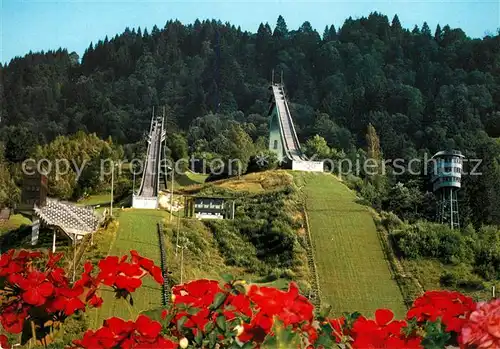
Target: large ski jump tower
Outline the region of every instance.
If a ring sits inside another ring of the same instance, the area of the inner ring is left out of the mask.
[[[269,119],[269,149],[277,154],[278,160],[285,163],[290,164],[293,170],[316,172],[323,172],[323,161],[309,161],[301,150],[300,143],[297,136],[285,94],[282,76],[281,83],[274,83],[274,77],[270,88],[272,92],[270,99],[270,108],[268,113]]]
[[[451,150],[449,151],[441,151],[435,154],[431,159],[432,169],[432,180],[433,190],[437,198],[437,221],[442,224],[448,224],[452,229],[459,228],[459,220],[458,197],[457,198],[458,191],[461,187],[461,181],[464,155],[459,151]]]

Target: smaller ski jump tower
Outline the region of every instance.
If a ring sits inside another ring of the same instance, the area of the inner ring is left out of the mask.
[[[282,76],[281,83],[274,83],[274,77],[271,85],[272,95],[270,99],[270,108],[268,113],[269,119],[269,149],[277,154],[278,160],[287,164],[294,170],[317,172],[323,172],[323,161],[308,161],[304,154],[302,153],[286,98],[284,88]]]
[[[435,154],[431,159],[432,173],[432,180],[433,190],[437,198],[437,221],[442,224],[448,224],[453,229],[459,228],[459,218],[458,199],[457,195],[458,191],[461,187],[461,181],[464,155],[459,151],[451,150],[449,151],[441,151]]]

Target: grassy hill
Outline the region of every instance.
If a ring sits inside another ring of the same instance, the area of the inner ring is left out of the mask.
[[[239,206],[243,205],[253,197],[273,192],[287,186],[293,187],[295,192],[286,199],[294,209],[288,209],[288,216],[294,216],[303,223],[298,206],[305,205],[310,227],[314,255],[318,274],[322,305],[331,305],[333,313],[339,314],[345,311],[359,311],[371,315],[377,308],[388,307],[394,310],[399,317],[403,316],[406,310],[401,292],[391,273],[389,265],[385,258],[373,218],[367,207],[357,203],[355,194],[351,191],[334,176],[325,174],[278,171],[261,172],[253,173],[240,178],[188,186],[180,189],[179,194],[219,193],[240,195],[244,193]],[[302,268],[308,271],[300,275],[308,275],[306,279],[310,286],[314,283],[311,271],[307,267],[307,260],[302,252]],[[203,266],[199,269],[190,269],[193,278],[206,276]],[[216,262],[217,266],[211,265],[208,275],[214,275],[216,270],[221,270],[221,262]],[[294,230],[298,239],[304,240],[304,228]],[[237,239],[238,234],[225,229],[224,234],[233,234],[230,239]],[[214,248],[220,248],[217,244],[224,244],[224,241],[215,241]],[[245,276],[245,270],[236,270],[237,274]],[[214,243],[210,234],[206,236],[210,244]],[[307,249],[307,244],[302,244],[303,249]],[[271,209],[265,205],[260,209]],[[286,211],[287,207],[280,208]],[[242,228],[238,227],[241,234]]]
[[[181,259],[183,272],[182,281],[187,281],[201,278],[222,279],[221,275],[228,273],[248,281],[282,288],[286,288],[291,280],[297,281],[305,293],[310,287],[310,278],[304,248],[292,238],[288,246],[275,237],[294,236],[293,227],[300,227],[300,217],[296,216],[295,199],[294,193],[286,191],[286,187],[293,184],[293,177],[284,171],[275,171],[270,173],[248,175],[241,179],[233,179],[211,183],[192,184],[175,188],[179,195],[184,193],[206,195],[217,193],[235,198],[238,202],[237,220],[233,221],[215,222],[204,222],[194,219],[185,219],[174,214],[171,222],[169,212],[162,210],[145,210],[127,209],[115,211],[117,228],[115,233],[103,231],[98,243],[83,260],[96,254],[100,256],[128,254],[129,250],[135,249],[141,254],[154,260],[159,264],[159,249],[156,224],[163,222],[165,229],[167,267],[171,273],[169,284],[173,285],[181,282]],[[102,308],[88,313],[87,319],[91,327],[98,327],[103,320],[111,316],[118,316],[126,319],[134,317],[140,312],[156,308],[161,305],[161,287],[148,279],[144,279],[144,286],[134,294],[134,305],[131,311],[123,300],[115,300],[110,290],[103,290],[104,303]],[[266,236],[272,236],[278,246],[284,246],[281,257],[262,252],[266,250],[258,244],[273,246],[272,242],[265,240]],[[277,235],[262,234],[274,227],[269,224],[279,220],[283,225]],[[176,246],[178,242],[186,247],[183,254]],[[92,197],[87,200],[91,202],[101,199]],[[283,205],[274,205],[279,201]],[[283,235],[285,230],[288,235]]]
[[[106,240],[110,242],[109,249],[109,255],[115,255],[119,256],[128,254],[131,249],[137,250],[143,256],[154,260],[160,266],[160,251],[158,243],[157,223],[161,222],[166,216],[166,212],[158,210],[142,210],[126,209],[117,211],[118,227],[115,236],[109,235]],[[136,291],[133,296],[134,302],[134,306],[129,309],[124,300],[118,300],[114,299],[114,293],[109,289],[105,289],[101,292],[104,302],[102,308],[89,312],[88,317],[90,325],[93,328],[101,326],[103,320],[113,316],[117,316],[127,319],[136,317],[139,312],[147,310],[161,306],[161,286],[156,283],[152,278],[147,277],[143,279],[143,286]],[[100,242],[105,244],[105,241]]]
[[[307,173],[294,173],[297,185],[302,188],[309,222],[315,258],[318,271],[322,303],[331,305],[334,313],[339,314],[345,311],[359,311],[365,314],[372,314],[377,308],[386,307],[394,310],[397,316],[402,317],[406,311],[401,293],[396,283],[392,277],[388,262],[385,259],[376,228],[368,208],[357,203],[355,194],[351,191],[335,177],[329,174]]]
[[[109,236],[109,255],[127,254],[130,249],[136,249],[142,254],[159,262],[159,249],[155,223],[164,222],[167,259],[167,267],[171,272],[170,285],[181,282],[181,259],[183,272],[182,281],[202,278],[221,279],[221,274],[228,273],[251,282],[259,283],[285,288],[291,280],[297,281],[303,293],[308,294],[314,288],[315,278],[307,257],[307,249],[311,250],[315,258],[321,293],[322,305],[331,305],[333,313],[338,314],[345,311],[359,311],[371,315],[378,307],[390,307],[401,317],[405,311],[403,298],[385,259],[374,222],[368,208],[357,203],[355,194],[331,175],[281,171],[269,171],[216,182],[193,184],[176,188],[177,195],[222,195],[234,198],[237,204],[236,219],[232,221],[206,222],[174,216],[170,222],[168,212],[159,210],[117,210],[118,228],[115,236]],[[157,307],[161,304],[160,286],[148,280],[134,297],[135,304],[133,314]],[[111,292],[103,292],[105,303],[102,309],[89,315],[92,325],[97,326],[104,319],[112,315],[130,318],[131,314],[125,303],[114,300]],[[305,219],[302,209],[305,204],[312,240],[312,249],[308,243]],[[179,233],[179,243],[186,246],[183,254],[176,248]]]
[[[245,279],[252,282],[267,284],[282,288],[287,287],[290,280],[297,281],[303,290],[307,292],[310,287],[310,277],[302,237],[296,238],[302,226],[302,218],[296,205],[297,193],[293,190],[288,190],[293,184],[293,177],[285,171],[273,171],[271,172],[253,173],[241,177],[207,183],[203,183],[175,188],[176,195],[220,195],[233,198],[236,202],[235,220],[201,222],[197,220],[181,218],[177,229],[177,216],[170,222],[166,222],[167,263],[172,266],[172,283],[180,282],[180,250],[175,256],[175,248],[178,232],[187,245],[184,255],[184,281],[199,278],[211,278],[220,279],[221,273],[229,273],[236,277]],[[288,245],[277,237],[293,237]],[[271,248],[282,248],[281,252],[270,252]],[[280,234],[274,234],[272,229],[278,229]],[[271,224],[281,224],[279,229]]]

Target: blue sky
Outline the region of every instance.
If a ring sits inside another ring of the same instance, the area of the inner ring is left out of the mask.
[[[380,2],[352,0],[348,1],[323,0],[319,1],[236,1],[210,1],[130,0],[125,1],[109,0],[105,1],[67,0],[0,0],[1,9],[0,28],[0,62],[5,62],[16,56],[23,55],[31,50],[36,51],[52,49],[63,47],[76,52],[81,56],[90,43],[122,32],[125,27],[138,27],[151,29],[155,23],[161,29],[168,19],[178,19],[184,23],[191,23],[196,19],[219,19],[240,26],[245,30],[255,32],[261,22],[269,22],[273,28],[279,14],[283,15],[290,29],[297,29],[306,19],[322,34],[325,25],[333,24],[338,28],[348,16],[356,17],[367,16],[370,12],[377,11],[387,15],[391,19],[397,13],[404,27],[412,28],[416,23],[420,26],[426,20],[433,31],[438,23],[442,26],[448,24],[452,27],[461,27],[469,37],[482,37],[487,31],[495,33],[500,24],[500,0],[438,1],[421,0],[415,1],[389,0]]]

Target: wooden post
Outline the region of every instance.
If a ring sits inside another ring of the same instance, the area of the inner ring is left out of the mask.
[[[53,240],[52,249],[52,253],[55,253],[56,249],[56,231],[54,228],[53,233]]]
[[[176,245],[175,256],[177,256],[179,244],[180,225],[180,217],[178,213],[177,217],[177,221],[176,236]]]
[[[73,258],[73,283],[75,282],[76,274],[76,241],[77,237],[76,233],[72,236],[74,236],[73,249],[74,249]]]
[[[173,198],[174,180],[174,168],[172,168],[171,174],[172,172],[171,188],[170,205],[170,223],[172,220],[173,202]]]
[[[110,207],[110,216],[113,216],[113,196],[114,178],[114,162],[112,165],[111,183],[111,195],[110,200],[111,198]]]
[[[182,245],[181,252],[181,269],[180,273],[181,273],[180,278],[180,282],[182,285],[183,281],[183,274],[184,270],[183,265],[183,258],[184,252],[183,252],[185,247],[183,246]]]

